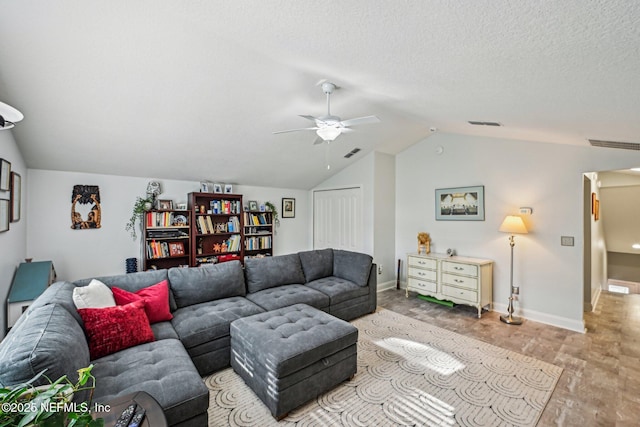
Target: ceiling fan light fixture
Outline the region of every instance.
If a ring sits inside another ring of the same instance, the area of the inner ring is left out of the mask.
[[[317,132],[316,130],[317,135],[325,141],[332,141],[336,139],[341,133],[340,129],[335,127],[329,126],[318,129]]]
[[[7,104],[0,102],[0,130],[5,129],[10,129],[14,127],[15,123],[21,121],[24,117],[22,113],[18,110],[11,106]]]

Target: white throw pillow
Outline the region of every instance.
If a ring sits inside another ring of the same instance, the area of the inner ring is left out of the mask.
[[[73,301],[77,309],[86,308],[100,308],[111,307],[116,305],[111,289],[106,285],[98,280],[92,279],[89,285],[75,288],[73,292]]]

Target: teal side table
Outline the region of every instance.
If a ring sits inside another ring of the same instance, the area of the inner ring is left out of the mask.
[[[7,330],[11,328],[16,322],[20,316],[39,295],[42,294],[47,287],[56,280],[56,273],[52,261],[40,261],[38,262],[23,262],[19,266],[10,289],[7,301]]]

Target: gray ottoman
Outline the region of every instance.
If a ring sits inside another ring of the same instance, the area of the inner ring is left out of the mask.
[[[276,419],[282,419],[290,411],[314,398],[344,381],[353,377],[357,369],[357,342],[358,330],[351,324],[305,304],[298,304],[267,312],[258,314],[236,320],[231,323],[231,364],[234,370],[264,403]]]

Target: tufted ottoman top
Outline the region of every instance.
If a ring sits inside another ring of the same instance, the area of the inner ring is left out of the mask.
[[[282,378],[352,345],[357,342],[358,332],[357,328],[347,322],[305,304],[298,304],[239,319],[231,323],[231,337],[235,351],[241,351],[254,363],[264,366],[277,378]]]

